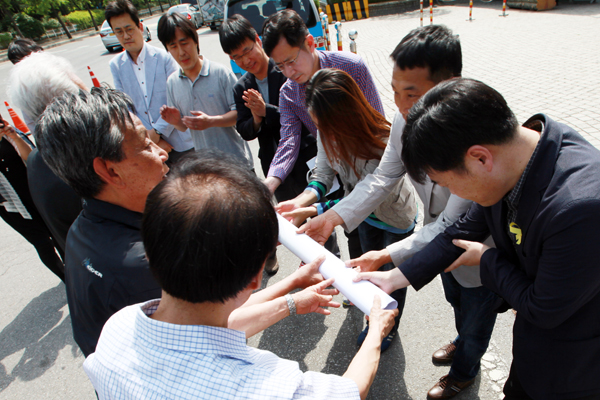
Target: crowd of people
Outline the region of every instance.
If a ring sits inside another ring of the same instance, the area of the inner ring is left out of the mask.
[[[480,81],[462,78],[461,41],[446,26],[432,25],[411,30],[393,50],[392,86],[397,112],[388,123],[377,88],[363,58],[353,53],[317,50],[315,40],[296,11],[284,9],[267,18],[260,33],[241,15],[230,16],[219,29],[222,50],[246,73],[238,80],[229,68],[203,57],[195,26],[178,12],[160,17],[157,30],[164,49],[145,44],[137,11],[129,0],[108,2],[104,15],[125,51],[109,61],[115,87],[86,88],[66,60],[48,53],[31,41],[18,38],[8,49],[13,64],[8,96],[21,111],[33,137],[1,121],[0,216],[35,247],[43,263],[65,283],[74,339],[86,358],[83,366],[100,399],[191,398],[365,399],[378,369],[380,356],[396,338],[409,284],[418,290],[440,274],[446,298],[453,308],[457,335],[432,354],[432,362],[451,366],[427,394],[428,399],[450,399],[469,387],[478,375],[498,313],[514,308],[513,361],[504,389],[505,399],[600,399],[595,377],[600,376],[600,270],[594,256],[600,237],[594,233],[600,205],[600,152],[572,129],[538,113],[520,126],[501,94]],[[351,259],[346,264],[357,269],[356,281],[369,280],[399,302],[396,310],[382,310],[376,296],[366,327],[356,340],[359,349],[343,376],[301,371],[297,363],[248,346],[245,340],[292,314],[329,313],[338,292],[318,272],[323,256],[261,291],[262,273],[278,273],[276,253],[278,230],[277,212],[331,250],[337,249],[334,227],[341,224],[347,236]],[[260,164],[266,179],[258,179],[247,141],[258,139]],[[423,228],[415,230],[419,211],[423,213]]]

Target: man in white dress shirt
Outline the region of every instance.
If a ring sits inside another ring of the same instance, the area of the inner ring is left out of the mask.
[[[129,0],[118,0],[107,4],[105,12],[105,17],[125,51],[113,58],[110,63],[110,67],[116,89],[123,91],[131,97],[136,109],[136,113],[148,131],[151,139],[161,147],[169,152],[169,164],[176,162],[182,155],[193,150],[194,146],[189,131],[180,132],[162,118],[160,114],[160,108],[167,103],[167,78],[178,69],[178,65],[167,51],[144,43],[143,34],[143,26],[139,21],[137,9]]]

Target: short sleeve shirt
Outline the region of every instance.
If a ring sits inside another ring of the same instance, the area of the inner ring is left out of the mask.
[[[182,70],[176,71],[168,78],[167,89],[168,105],[177,108],[182,116],[192,116],[191,111],[201,111],[209,115],[222,115],[236,108],[233,93],[233,87],[237,81],[234,74],[222,65],[203,58],[202,68],[194,83],[187,77]],[[190,130],[195,149],[218,149],[234,156],[249,169],[253,168],[252,156],[248,145],[237,132],[234,126],[228,127],[214,127],[203,130]]]

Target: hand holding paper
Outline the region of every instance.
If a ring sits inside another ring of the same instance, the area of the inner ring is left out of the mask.
[[[391,310],[397,308],[397,302],[378,287],[367,281],[353,282],[356,272],[350,268],[346,268],[344,263],[305,234],[297,234],[295,226],[280,215],[278,213],[277,217],[279,222],[279,242],[289,249],[305,263],[310,263],[320,255],[325,254],[326,258],[319,270],[325,279],[335,278],[333,285],[361,310],[369,316],[373,303],[373,299],[376,294],[380,297],[382,309]]]

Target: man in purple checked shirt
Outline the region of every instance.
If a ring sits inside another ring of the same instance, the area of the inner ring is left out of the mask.
[[[281,116],[281,138],[277,150],[270,167],[265,183],[272,193],[286,178],[292,169],[298,157],[302,123],[306,126],[313,135],[317,135],[317,127],[312,121],[305,105],[305,86],[314,73],[323,68],[336,68],[347,72],[356,82],[371,105],[383,115],[384,113],[380,97],[368,68],[360,56],[347,52],[333,52],[316,50],[316,43],[305,24],[295,11],[287,9],[270,16],[265,22],[262,34],[263,46],[266,54],[275,61],[276,67],[289,79],[280,89],[279,105]]]

